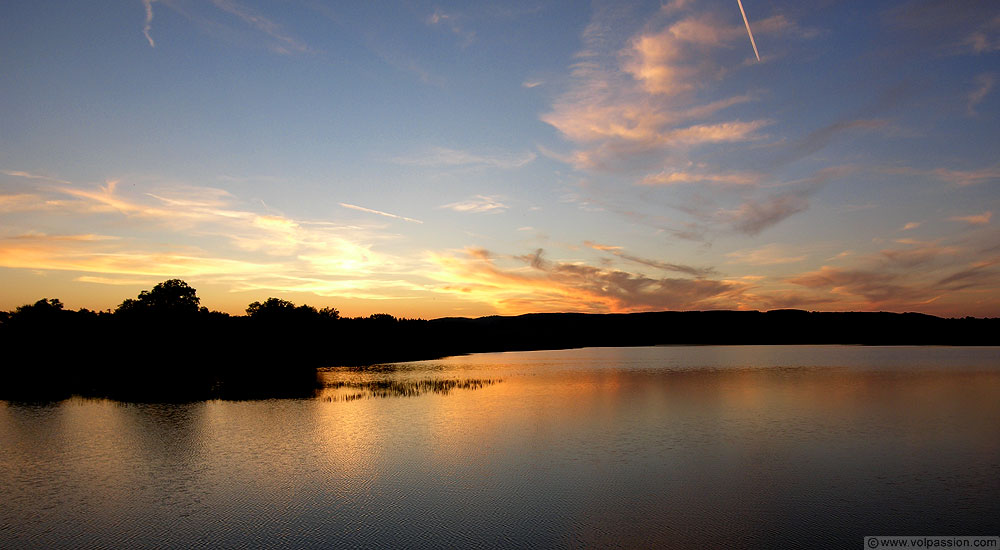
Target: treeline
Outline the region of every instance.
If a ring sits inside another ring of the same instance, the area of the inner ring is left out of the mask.
[[[475,352],[552,349],[592,346],[636,346],[670,344],[821,344],[1000,345],[1000,319],[947,319],[915,313],[807,312],[798,310],[661,312],[626,314],[533,314],[511,317],[400,319],[384,314],[344,319],[335,308],[318,309],[275,298],[249,304],[244,315],[235,316],[203,308],[194,288],[174,278],[121,303],[114,311],[67,310],[58,299],[45,299],[0,314],[0,345],[4,351],[0,379],[0,398],[59,398],[74,394],[113,397],[129,400],[173,400],[307,396],[315,391],[317,366],[360,365],[431,358]]]

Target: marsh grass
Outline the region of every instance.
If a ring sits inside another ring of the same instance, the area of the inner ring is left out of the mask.
[[[357,381],[338,381],[326,383],[324,389],[336,392],[343,390],[355,390],[350,393],[338,393],[321,398],[328,402],[348,402],[363,399],[398,397],[413,397],[431,393],[442,395],[446,395],[456,390],[475,390],[502,382],[502,379],[433,379],[429,378],[417,380],[379,380]]]

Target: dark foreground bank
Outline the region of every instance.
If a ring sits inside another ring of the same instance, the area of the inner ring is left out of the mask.
[[[316,390],[316,367],[370,364],[435,358],[466,353],[606,346],[745,344],[970,345],[1000,345],[1000,319],[947,319],[915,313],[855,312],[809,312],[797,310],[656,312],[625,314],[531,314],[511,317],[399,319],[383,314],[362,318],[341,318],[336,310],[298,306],[278,299],[252,303],[243,317],[200,309],[193,289],[174,279],[123,303],[113,312],[72,311],[63,308],[57,300],[43,300],[0,316],[0,344],[3,350],[3,366],[0,370],[0,399],[58,399],[74,395],[109,397],[126,400],[183,401],[211,398],[236,399],[311,396]]]

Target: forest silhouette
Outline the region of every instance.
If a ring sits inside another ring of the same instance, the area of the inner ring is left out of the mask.
[[[272,297],[248,305],[245,315],[232,315],[202,307],[196,290],[180,279],[170,279],[123,301],[114,311],[68,310],[60,300],[44,298],[0,314],[0,338],[4,359],[0,375],[0,399],[37,401],[56,400],[75,395],[133,401],[187,401],[207,399],[250,399],[284,397],[311,397],[318,388],[317,368],[327,366],[359,366],[442,357],[467,353],[607,346],[747,344],[970,345],[1000,345],[1000,318],[942,318],[918,313],[770,311],[677,311],[619,314],[548,313],[475,318],[405,319],[383,313],[346,319],[334,308],[317,308]]]

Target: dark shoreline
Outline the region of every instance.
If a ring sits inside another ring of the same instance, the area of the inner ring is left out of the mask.
[[[803,344],[877,345],[1000,345],[1000,319],[948,319],[914,313],[861,312],[808,312],[799,310],[658,312],[623,314],[585,314],[563,313],[424,320],[397,319],[384,314],[367,318],[273,317],[232,316],[203,310],[181,315],[126,315],[58,310],[37,318],[9,319],[0,326],[0,343],[5,354],[0,376],[0,400],[49,401],[76,395],[134,401],[189,401],[207,399],[255,399],[281,397],[308,397],[317,391],[316,368],[328,366],[356,366],[432,359],[469,353],[658,345],[780,345]]]

